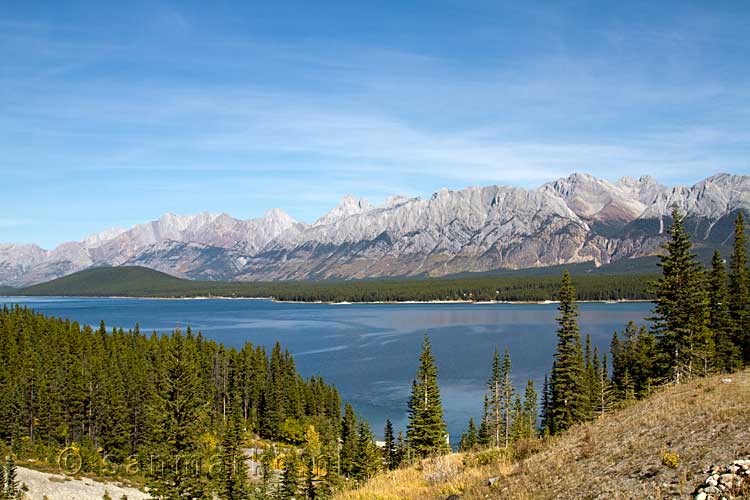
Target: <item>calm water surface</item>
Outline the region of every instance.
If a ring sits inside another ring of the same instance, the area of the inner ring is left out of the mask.
[[[452,441],[456,443],[470,416],[480,417],[485,386],[494,349],[509,348],[513,363],[513,382],[522,391],[528,379],[534,379],[539,391],[544,375],[550,369],[556,341],[556,304],[375,304],[347,305],[276,303],[266,300],[178,300],[79,298],[26,298],[0,297],[0,302],[25,304],[45,314],[70,318],[96,327],[102,319],[109,326],[132,328],[138,321],[142,332],[165,332],[188,326],[225,345],[240,347],[247,341],[270,348],[278,340],[294,355],[298,368],[304,376],[321,375],[338,387],[343,398],[369,419],[376,434],[381,436],[385,419],[390,418],[397,429],[405,429],[406,405],[417,364],[423,333],[429,333],[438,367],[444,409]],[[642,323],[652,307],[649,303],[595,304],[580,304],[582,334],[589,333],[600,352],[607,351],[613,331],[622,329],[630,319]]]

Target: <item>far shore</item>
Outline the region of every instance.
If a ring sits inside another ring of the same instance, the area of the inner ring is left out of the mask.
[[[410,300],[402,301],[305,301],[280,300],[270,297],[210,296],[175,297],[163,296],[104,296],[48,295],[14,295],[4,296],[0,295],[0,302],[4,298],[21,298],[25,299],[42,298],[94,299],[129,299],[152,300],[265,300],[278,303],[327,305],[372,305],[425,304],[465,304],[488,305],[512,305],[516,304],[541,305],[558,304],[560,301],[553,300],[531,301],[483,301],[461,300],[443,300],[421,301]],[[653,302],[648,299],[621,299],[619,300],[578,300],[577,303],[601,303],[608,304]]]

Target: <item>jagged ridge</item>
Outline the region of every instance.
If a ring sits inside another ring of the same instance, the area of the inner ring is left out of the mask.
[[[622,259],[653,255],[662,243],[672,206],[688,214],[688,227],[701,247],[712,248],[726,245],[735,211],[750,209],[750,177],[718,174],[689,187],[665,187],[646,175],[637,180],[625,177],[614,183],[585,174],[575,174],[531,190],[505,186],[470,187],[459,191],[439,190],[430,199],[394,197],[378,208],[364,200],[346,196],[338,206],[312,224],[299,222],[277,208],[257,219],[241,220],[226,214],[203,213],[191,216],[167,214],[157,220],[127,229],[114,228],[91,236],[79,242],[68,242],[48,251],[36,245],[0,244],[0,285],[24,286],[45,281],[96,265],[141,265],[182,277],[215,280],[259,280],[437,275],[505,269],[516,269],[592,261],[599,265]]]

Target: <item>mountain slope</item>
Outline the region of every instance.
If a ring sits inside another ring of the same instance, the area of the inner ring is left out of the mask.
[[[161,272],[141,267],[109,267],[107,268],[93,268],[85,270],[47,282],[20,289],[16,289],[16,293],[25,295],[54,296],[127,296],[136,295],[141,291],[145,293],[176,292],[191,285],[190,281],[177,278]]]
[[[461,500],[498,499],[604,499],[685,498],[706,478],[708,469],[715,465],[724,466],[739,458],[750,458],[750,372],[746,371],[727,376],[717,376],[663,389],[650,397],[631,406],[604,416],[595,422],[574,427],[570,432],[542,444],[539,452],[520,460],[500,459],[483,466],[464,466],[464,462],[471,463],[473,455],[458,454],[378,476],[361,489],[338,495],[338,500],[444,499],[450,494],[459,494]],[[661,457],[666,450],[677,453],[680,461],[675,469],[662,465]],[[499,477],[492,487],[486,485],[490,477]],[[732,383],[722,383],[723,378],[730,378]]]
[[[393,197],[377,208],[365,200],[346,196],[341,203],[312,224],[298,222],[277,208],[258,219],[240,220],[225,214],[202,213],[189,216],[167,214],[159,219],[127,229],[114,228],[48,251],[34,245],[0,244],[0,285],[27,286],[94,266],[143,266],[191,279],[256,281],[263,280],[340,279],[411,276],[444,276],[458,273],[530,268],[590,262],[597,266],[656,254],[664,240],[673,206],[686,213],[686,228],[693,234],[698,250],[710,253],[714,248],[726,248],[731,238],[733,221],[738,210],[750,211],[750,177],[718,174],[688,187],[665,187],[646,175],[637,180],[625,177],[614,183],[585,174],[574,174],[534,189],[500,186],[471,187],[456,191],[441,189],[428,199]]]

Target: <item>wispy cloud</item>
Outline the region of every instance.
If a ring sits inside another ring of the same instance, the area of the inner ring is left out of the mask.
[[[80,211],[90,199],[112,212],[112,220],[130,219],[134,210],[150,219],[164,211],[231,211],[240,216],[254,216],[273,206],[288,208],[299,218],[313,221],[345,193],[381,200],[390,194],[427,195],[439,188],[494,183],[534,186],[574,171],[585,171],[607,178],[648,173],[667,183],[690,183],[718,170],[748,173],[750,73],[743,59],[750,46],[741,28],[743,16],[718,15],[694,4],[660,18],[657,11],[644,18],[624,4],[610,17],[588,12],[591,20],[558,6],[497,6],[492,2],[455,12],[446,6],[412,21],[394,14],[392,31],[386,22],[358,31],[359,17],[332,30],[310,28],[332,20],[285,18],[271,27],[234,5],[232,15],[160,4],[132,10],[124,23],[110,17],[99,27],[82,23],[8,17],[0,22],[0,88],[0,170],[13,182],[0,184],[0,192],[13,217],[26,209],[25,199],[43,196],[67,217],[87,218]],[[47,217],[44,213],[29,213],[34,220]]]

